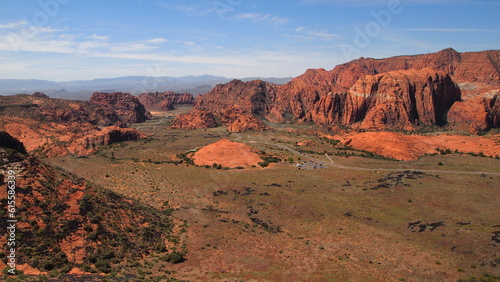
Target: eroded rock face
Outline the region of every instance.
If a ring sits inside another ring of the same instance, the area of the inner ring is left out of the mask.
[[[201,110],[209,110],[218,115],[223,114],[223,112],[230,109],[234,111],[237,111],[242,114],[258,114],[266,112],[268,104],[273,98],[275,94],[275,86],[260,80],[245,82],[238,80],[233,80],[226,84],[219,84],[207,94],[198,97],[195,104],[195,108]]]
[[[477,132],[483,130],[500,127],[500,89],[487,92],[476,96],[472,98],[455,103],[450,110],[449,115],[449,122],[455,127],[473,132]]]
[[[122,122],[113,109],[84,101],[74,101],[58,99],[53,99],[36,93],[32,95],[16,95],[0,97],[0,116],[6,116],[30,119],[41,122],[70,123],[76,122],[81,123],[89,123],[95,125],[109,126],[118,123]]]
[[[39,157],[52,157],[65,155],[69,153],[79,154],[87,148],[77,149],[79,140],[86,136],[94,134],[104,134],[97,126],[109,126],[113,125],[122,127],[126,125],[111,107],[82,101],[72,101],[47,98],[40,95],[15,95],[11,96],[0,97],[0,130],[7,132],[14,137],[22,141],[29,153]],[[136,140],[130,135],[126,135],[128,140]],[[110,142],[115,142],[116,138],[110,138]]]
[[[199,110],[193,110],[189,112],[179,115],[174,121],[171,127],[173,129],[184,129],[186,130],[204,128],[211,128],[219,126],[213,113],[209,111]]]
[[[227,127],[229,132],[242,132],[250,130],[255,131],[263,131],[269,128],[264,123],[253,115],[249,114],[236,114],[232,115],[226,115],[223,124]]]
[[[142,104],[149,110],[157,110],[168,111],[174,109],[174,105],[179,104],[194,104],[194,98],[192,94],[188,93],[162,92],[164,93],[156,92],[152,92],[148,93],[144,93],[138,96],[137,97]]]
[[[380,131],[375,132],[357,132],[349,133],[344,135],[330,136],[330,138],[340,140],[342,144],[347,145],[356,149],[369,151],[383,156],[401,160],[415,160],[427,154],[432,154],[437,152],[435,148],[439,148],[443,150],[448,149],[452,152],[456,151],[466,153],[483,154],[494,157],[497,156],[500,150],[500,145],[498,145],[499,135],[477,136],[451,135],[447,134],[433,135],[408,135],[396,132]]]
[[[128,128],[121,128],[117,126],[111,126],[103,129],[103,130],[89,134],[77,141],[76,142],[76,146],[69,148],[70,152],[76,155],[80,156],[93,154],[97,152],[97,147],[102,146],[109,145],[113,143],[126,141],[133,140],[138,140],[143,139],[147,137],[146,135],[134,129]]]
[[[420,69],[429,68],[449,74],[456,80],[483,83],[500,86],[500,75],[498,63],[500,60],[500,50],[494,50],[478,52],[469,52],[461,53],[449,48],[436,53],[408,56],[400,56],[382,59],[361,58],[335,67],[331,72],[335,83],[349,89],[358,79],[366,75],[373,75],[398,70]]]
[[[367,59],[363,58],[335,67],[331,72],[323,69],[307,70],[304,74],[281,86],[272,85],[261,81],[243,82],[235,80],[223,85],[218,85],[210,92],[197,98],[195,109],[210,112],[232,130],[232,123],[235,119],[234,115],[250,115],[278,123],[313,123],[326,126],[350,126],[360,129],[406,129],[411,130],[424,125],[433,125],[442,126],[447,124],[450,109],[454,103],[462,99],[461,91],[455,81],[486,85],[490,87],[500,87],[500,76],[498,64],[500,51],[492,51],[459,53],[452,49],[447,49],[436,53],[412,56],[402,56],[384,59]],[[489,128],[498,126],[498,98],[488,98],[482,102],[473,100],[469,103],[484,104],[484,110],[480,107],[487,120],[479,122],[481,128]],[[464,122],[473,117],[472,113],[459,115],[460,103],[452,113],[454,121]],[[185,128],[197,128],[196,124],[190,124],[189,115],[184,115],[177,118],[176,123],[183,123]],[[256,124],[242,128],[259,128]],[[473,98],[483,92],[471,94]],[[249,120],[248,116],[240,119]]]
[[[430,69],[417,70],[395,71],[373,76],[366,76],[359,80],[351,87],[344,107],[343,124],[348,125],[360,122],[359,127],[365,129],[384,129],[388,127],[403,129],[414,129],[413,127],[421,125],[435,125],[442,126],[447,123],[447,115],[450,108],[455,102],[460,100],[461,94],[459,88],[452,80],[450,76],[443,72],[437,72]]]
[[[183,114],[177,117],[173,124],[173,128],[186,129],[204,128],[215,127],[221,125],[227,126],[231,132],[240,132],[248,130],[264,130],[267,128],[262,121],[255,116],[267,112],[267,107],[275,94],[275,86],[260,80],[245,82],[238,80],[234,80],[226,84],[217,85],[213,90],[206,94],[198,97],[193,110],[187,114]]]
[[[92,95],[89,101],[90,103],[100,105],[105,108],[113,110],[118,116],[122,122],[127,123],[141,123],[147,120],[153,118],[150,112],[146,111],[145,107],[140,102],[138,98],[128,93],[116,92],[110,93],[96,92],[92,94]]]

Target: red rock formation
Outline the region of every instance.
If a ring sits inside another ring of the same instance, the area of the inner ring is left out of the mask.
[[[118,116],[122,122],[127,123],[141,123],[153,117],[145,108],[140,102],[138,98],[128,93],[116,92],[110,93],[94,92],[89,101],[90,103],[100,105],[105,108],[112,109]]]
[[[402,56],[383,59],[369,59],[363,58],[335,67],[332,71],[308,69],[304,74],[281,86],[271,85],[261,81],[243,82],[235,80],[223,85],[218,85],[210,92],[197,98],[195,109],[209,111],[232,130],[236,130],[232,124],[238,115],[249,115],[258,116],[274,122],[314,123],[327,126],[338,125],[352,126],[361,129],[413,129],[422,125],[445,125],[448,121],[449,110],[455,102],[461,100],[461,92],[455,81],[459,81],[461,85],[482,84],[492,87],[500,86],[499,58],[500,54],[498,50],[479,52],[459,53],[452,49],[447,49],[436,53],[411,56]],[[498,123],[498,98],[488,98],[484,103],[483,115],[487,116],[486,121],[480,123],[482,128],[496,127]],[[188,126],[190,115],[182,115],[176,119],[176,124],[183,124],[185,128],[196,128],[195,124]],[[454,120],[463,122],[471,118],[471,114],[460,116],[456,111],[452,111]],[[470,97],[482,94],[477,92]],[[247,128],[259,128],[255,125]],[[240,119],[249,120],[248,116]],[[237,130],[242,130],[246,125]]]
[[[497,89],[478,95],[474,97],[454,104],[451,108],[449,114],[449,122],[455,127],[474,132],[500,127],[500,89]]]
[[[450,48],[438,52],[429,54],[408,56],[400,56],[383,59],[362,58],[335,67],[331,72],[335,83],[345,88],[349,88],[360,78],[366,75],[374,75],[391,71],[399,70],[418,69],[430,68],[436,70],[445,72],[451,75],[455,79],[463,81],[486,83],[492,85],[500,86],[500,50],[494,50],[478,52],[472,52],[460,53]]]
[[[275,96],[275,86],[263,81],[257,80],[247,82],[243,82],[239,80],[233,80],[226,84],[220,84],[216,86],[208,93],[198,97],[195,104],[195,108],[201,110],[208,110],[213,111],[214,114],[220,114],[228,109],[235,110],[242,114],[257,114],[265,112],[270,100]]]
[[[183,129],[188,130],[202,128],[211,128],[219,126],[213,113],[209,111],[199,110],[193,110],[189,112],[179,115],[174,121],[171,127],[173,129]]]
[[[155,93],[152,92],[148,93],[144,93],[138,96],[137,97],[142,104],[149,110],[161,110],[166,111],[173,110],[175,104],[194,104],[194,98],[192,94],[188,93],[162,92],[164,93],[155,92]]]
[[[0,143],[0,185],[4,185],[7,180],[11,180],[9,170],[15,170],[16,192],[15,196],[16,214],[23,217],[16,225],[16,233],[24,235],[16,237],[16,260],[25,270],[28,265],[44,272],[55,270],[67,272],[72,267],[86,263],[92,257],[96,257],[104,252],[112,249],[115,256],[127,259],[143,259],[145,254],[149,254],[156,245],[165,243],[165,237],[171,234],[173,225],[169,216],[159,210],[146,206],[88,182],[82,178],[39,161],[36,157],[26,155],[22,150],[15,151],[11,150],[19,146],[3,133],[0,134],[10,140],[6,147]],[[3,212],[0,216],[2,227],[6,230],[8,213]],[[0,235],[0,244],[5,245],[10,233],[3,231]],[[0,198],[7,199],[9,189],[0,189]],[[109,272],[97,264],[91,272]],[[144,231],[145,225],[151,233],[147,236],[135,236]],[[2,260],[0,267],[7,267]],[[80,277],[84,280],[93,280],[91,278]],[[89,235],[91,231],[96,231],[93,236]],[[28,268],[36,273],[36,269]],[[55,257],[58,263],[53,263]]]
[[[253,165],[255,166],[262,161],[256,149],[243,143],[233,142],[226,139],[221,139],[221,140],[206,146],[197,151],[192,157],[196,165],[207,165],[211,166],[215,163],[223,166],[232,168],[237,167],[249,167]]]
[[[69,148],[70,152],[79,156],[88,155],[93,154],[97,152],[97,147],[102,146],[109,145],[113,143],[126,141],[133,140],[138,140],[146,138],[146,135],[134,129],[126,128],[121,128],[117,126],[111,126],[103,129],[103,130],[89,134],[77,141],[76,140],[76,145]]]
[[[96,104],[80,101],[71,101],[55,99],[26,95],[15,95],[11,96],[0,97],[0,129],[7,132],[24,143],[28,152],[40,157],[52,157],[65,155],[69,153],[79,154],[88,149],[84,146],[79,146],[79,140],[88,135],[109,135],[109,141],[113,142],[136,139],[129,129],[124,129],[120,131],[124,137],[120,138],[119,133],[100,131],[97,125],[124,125],[113,109]]]
[[[243,132],[248,130],[259,131],[263,131],[269,128],[264,123],[253,115],[249,114],[237,114],[239,115],[229,116],[224,123],[227,127],[229,132]]]
[[[437,72],[430,69],[417,70],[395,71],[373,76],[368,75],[359,80],[350,88],[344,108],[342,123],[347,126],[361,121],[360,128],[367,129],[383,129],[389,127],[403,129],[411,129],[415,126],[422,125],[436,125],[441,126],[447,124],[447,113],[454,102],[460,100],[460,92],[457,85],[452,81],[450,76],[443,72]]]
[[[32,94],[33,97],[40,98],[50,98],[49,96],[41,92],[36,92]]]
[[[0,97],[0,115],[5,116],[13,116],[23,118],[27,118],[41,122],[70,123],[76,122],[81,123],[87,123],[106,126],[121,123],[120,119],[114,111],[114,110],[108,107],[103,107],[97,104],[81,101],[74,101],[58,99],[54,99],[42,96],[40,93],[36,95],[16,95]]]
[[[239,132],[247,130],[265,130],[267,127],[254,115],[265,113],[269,100],[274,96],[275,86],[265,82],[257,80],[248,82],[243,82],[238,80],[234,80],[226,84],[217,85],[214,89],[207,94],[200,96],[196,100],[195,109],[187,114],[182,114],[177,117],[173,124],[173,128],[189,129],[214,127],[218,126],[217,119],[224,125],[229,127],[229,130],[233,132]]]
[[[396,132],[379,131],[381,132],[357,132],[344,135],[330,136],[326,136],[332,139],[340,140],[342,144],[347,145],[356,149],[369,151],[384,156],[400,160],[415,160],[427,154],[432,154],[437,152],[435,148],[439,148],[443,150],[448,149],[452,152],[456,151],[466,153],[483,154],[494,157],[500,154],[500,148],[499,141],[500,135],[478,136],[448,135],[449,134],[431,135],[407,135]]]

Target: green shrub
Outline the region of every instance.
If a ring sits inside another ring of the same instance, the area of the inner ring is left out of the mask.
[[[258,162],[258,165],[262,167],[266,167],[270,164],[267,162]]]
[[[171,253],[162,258],[162,260],[175,264],[181,263],[185,261],[184,253],[174,251],[174,252]]]

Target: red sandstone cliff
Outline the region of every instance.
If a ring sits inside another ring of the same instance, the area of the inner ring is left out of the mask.
[[[90,103],[99,105],[104,108],[109,109],[115,112],[123,123],[141,123],[153,117],[145,108],[140,102],[138,98],[128,93],[116,92],[110,93],[94,92],[89,101]]]
[[[461,53],[449,48],[436,53],[408,56],[400,56],[383,59],[361,58],[335,67],[331,72],[335,83],[344,87],[348,88],[360,78],[366,75],[373,75],[396,70],[420,69],[429,68],[448,73],[455,79],[460,81],[477,82],[500,86],[500,50],[494,50],[478,52],[469,52]]]
[[[460,85],[472,84],[498,88],[500,84],[499,59],[500,51],[492,51],[459,53],[452,49],[447,49],[436,53],[411,56],[402,56],[384,59],[367,59],[363,58],[335,67],[331,72],[323,69],[308,70],[285,85],[277,86],[261,81],[242,82],[235,80],[223,85],[218,85],[210,92],[197,98],[194,109],[209,112],[221,121],[236,120],[235,115],[252,115],[257,121],[261,118],[280,123],[292,122],[305,123],[314,123],[327,126],[336,125],[344,125],[362,129],[414,129],[422,125],[445,125],[451,115],[451,120],[463,122],[474,117],[468,114],[459,119],[456,110],[450,111],[455,102],[463,100]],[[498,118],[498,98],[490,97],[483,101],[486,120],[479,126],[484,129],[494,127]],[[196,124],[190,124],[190,114],[179,116],[174,123],[179,128],[197,128]],[[231,123],[221,122],[231,129]],[[473,93],[468,99],[482,93]]]
[[[94,142],[96,146],[127,140],[136,140],[138,136],[144,136],[140,133],[131,129],[118,130],[122,133],[120,137],[117,131],[110,131],[106,129],[101,131],[98,126],[118,125],[123,126],[122,118],[110,107],[88,102],[51,99],[39,93],[35,95],[17,95],[0,97],[0,130],[5,131],[23,142],[29,153],[42,157],[51,157],[65,155],[69,153],[81,155],[91,152],[87,146],[83,146],[81,139],[87,136],[103,136],[103,142]]]
[[[97,151],[97,147],[102,146],[109,145],[113,143],[126,141],[133,140],[138,140],[146,138],[146,135],[134,129],[126,128],[121,128],[117,126],[112,126],[104,128],[100,131],[93,132],[83,137],[75,142],[75,145],[69,147],[68,150],[72,153],[79,156],[95,154]]]
[[[137,97],[142,104],[149,110],[159,110],[168,111],[174,109],[174,105],[179,104],[194,104],[194,98],[192,94],[188,93],[162,92],[164,93],[156,92],[152,92],[148,93],[144,93],[138,96]]]
[[[207,94],[197,97],[195,105],[195,109],[189,113],[180,115],[174,122],[172,128],[187,129],[215,127],[221,124],[228,127],[231,132],[239,132],[249,130],[262,130],[266,129],[264,123],[255,116],[266,112],[271,99],[274,95],[275,90],[275,86],[265,82],[257,80],[248,82],[243,82],[238,80],[234,80],[226,84],[217,85],[214,89]]]

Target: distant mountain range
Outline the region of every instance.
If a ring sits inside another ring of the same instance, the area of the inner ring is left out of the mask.
[[[83,80],[59,82],[46,80],[26,79],[0,79],[0,95],[26,94],[30,94],[38,91],[43,92],[53,98],[84,100],[88,100],[91,94],[96,91],[105,92],[127,92],[133,94],[138,94],[147,92],[164,91],[189,92],[196,96],[210,91],[215,85],[229,82],[233,78],[229,78],[207,75],[201,75],[203,76],[163,77],[131,76],[112,78],[106,78],[90,80]],[[243,82],[258,79],[275,84],[284,84],[291,80],[291,77],[283,78],[266,78],[257,77],[253,78],[242,78]]]

